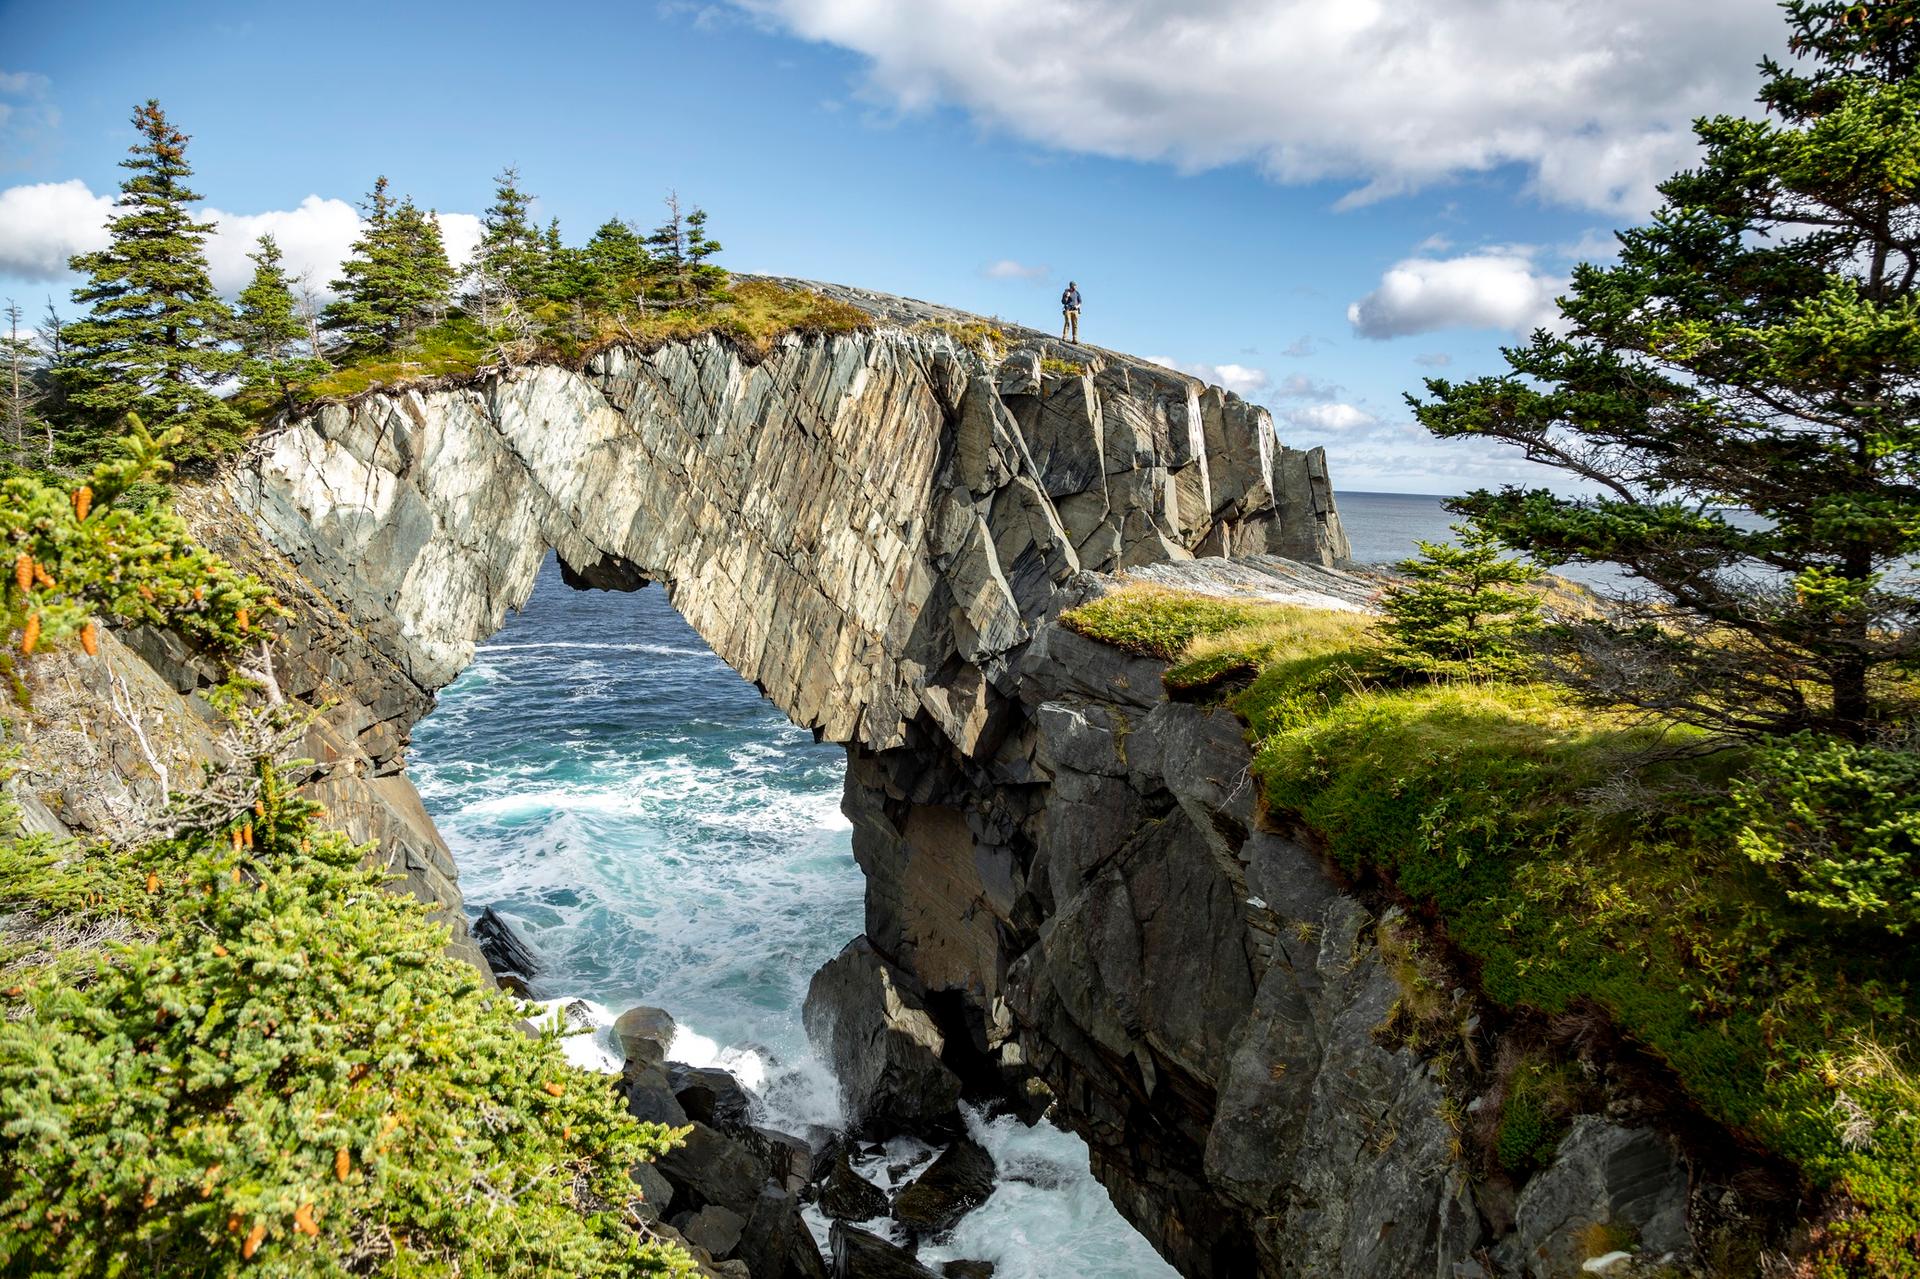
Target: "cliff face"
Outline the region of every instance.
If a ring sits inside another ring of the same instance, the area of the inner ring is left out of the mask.
[[[1448,1274],[1482,1233],[1432,1074],[1417,1053],[1376,1036],[1400,990],[1375,922],[1297,845],[1259,827],[1238,723],[1161,697],[1158,667],[1078,639],[1051,620],[1120,574],[1352,608],[1371,588],[1334,568],[1347,554],[1322,454],[1279,447],[1265,411],[1152,364],[1018,334],[987,355],[955,338],[961,317],[919,304],[840,290],[877,315],[873,333],[789,339],[757,363],[716,338],[598,354],[584,369],[534,368],[329,407],[270,434],[223,484],[188,495],[188,513],[211,546],[270,580],[294,612],[275,673],[288,697],[327,707],[307,746],[331,768],[317,787],[335,820],[380,845],[411,891],[459,910],[453,865],[403,772],[407,732],[530,588],[549,549],[578,586],[628,590],[656,581],[715,651],[800,724],[849,748],[845,806],[867,880],[867,936],[874,954],[924,994],[961,1078],[979,1088],[1043,1077],[1122,1208],[1185,1273]],[[107,653],[131,710],[93,725],[89,758],[131,792],[220,749],[196,703],[207,673],[157,635],[116,636]],[[114,786],[75,788],[59,772],[76,754],[41,732],[20,787],[49,828],[111,829]],[[65,657],[35,673],[43,689],[88,676]]]

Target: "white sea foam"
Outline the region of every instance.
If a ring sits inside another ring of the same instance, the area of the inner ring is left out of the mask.
[[[562,1051],[572,1065],[610,1075],[619,1073],[623,1064],[623,1057],[610,1040],[614,1016],[607,1008],[590,1000],[569,997],[535,1000],[543,1011],[531,1021],[538,1027],[558,1026],[567,1033],[562,1041]]]

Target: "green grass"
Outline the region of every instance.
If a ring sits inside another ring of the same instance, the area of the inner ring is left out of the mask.
[[[1383,881],[1425,913],[1496,1004],[1549,1016],[1594,1008],[1665,1066],[1702,1111],[1747,1141],[1786,1158],[1841,1205],[1825,1231],[1820,1274],[1920,1276],[1920,1079],[1908,1048],[1920,1023],[1914,988],[1920,959],[1913,948],[1792,904],[1781,881],[1741,852],[1726,788],[1746,764],[1738,748],[1684,758],[1650,753],[1677,735],[1578,705],[1548,686],[1513,682],[1386,687],[1370,680],[1372,639],[1349,617],[1315,624],[1278,615],[1300,638],[1254,625],[1260,606],[1133,588],[1066,615],[1074,630],[1175,661],[1167,680],[1175,692],[1221,669],[1257,672],[1225,695],[1256,743],[1254,770],[1270,815],[1310,828],[1342,870]],[[1501,1157],[1536,1158],[1553,1125],[1524,1089]]]
[[[1086,366],[1079,362],[1048,355],[1041,360],[1041,367],[1046,372],[1062,376],[1075,377],[1083,375],[1086,371]]]
[[[593,351],[624,342],[650,351],[669,342],[719,333],[754,358],[764,358],[781,338],[791,334],[851,333],[871,328],[872,316],[852,305],[809,290],[788,288],[768,281],[751,280],[735,283],[698,307],[660,306],[627,314],[579,313],[565,304],[548,303],[536,308],[532,346],[516,355],[518,363],[551,363],[576,366]],[[418,331],[395,351],[351,354],[324,376],[302,387],[297,400],[303,406],[423,383],[468,377],[501,360],[501,347],[471,316],[456,312],[441,322]],[[283,406],[277,398],[250,391],[235,397],[233,404],[256,423],[270,420]]]

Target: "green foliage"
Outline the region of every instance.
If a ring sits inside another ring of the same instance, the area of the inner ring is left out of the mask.
[[[1495,1130],[1493,1155],[1500,1166],[1512,1174],[1524,1174],[1546,1164],[1566,1132],[1577,1100],[1576,1080],[1571,1066],[1529,1056],[1507,1076],[1499,1119]]]
[[[387,190],[387,178],[380,176],[362,207],[366,216],[364,228],[332,286],[338,296],[324,311],[324,328],[345,335],[353,352],[378,354],[391,351],[414,332],[443,314],[451,296],[453,277],[436,216],[419,210],[410,197],[396,202]]]
[[[665,201],[668,216],[646,239],[650,269],[660,291],[676,303],[695,303],[724,286],[725,276],[709,259],[721,249],[719,242],[709,237],[706,230],[707,214],[697,206],[684,214],[676,193],[669,193]]]
[[[213,225],[194,221],[187,207],[201,197],[186,185],[193,171],[184,157],[188,136],[171,126],[156,100],[134,110],[133,123],[141,138],[121,165],[132,172],[122,183],[107,248],[74,257],[68,265],[88,278],[72,295],[88,312],[66,327],[60,373],[74,420],[59,434],[64,460],[86,465],[107,454],[124,415],[137,411],[163,433],[178,425],[180,457],[189,460],[207,459],[237,442],[243,420],[211,389],[235,370],[238,357],[224,345],[231,313],[211,285],[203,245]]]
[[[259,803],[223,824],[127,854],[67,847],[59,863],[0,849],[0,901],[15,912],[65,911],[104,872],[143,901],[136,939],[105,952],[83,986],[16,973],[0,1050],[0,1269],[44,1275],[165,1274],[616,1276],[693,1273],[685,1258],[642,1240],[631,1216],[637,1194],[627,1170],[673,1144],[672,1131],[632,1121],[605,1079],[566,1064],[555,1029],[529,1038],[516,1003],[444,951],[447,929],[361,864],[366,850],[314,825],[315,805],[291,796],[271,768],[262,766]]]
[[[1659,590],[1658,606],[1569,628],[1570,651],[1639,649],[1630,679],[1608,679],[1606,659],[1569,661],[1560,676],[1602,695],[1728,732],[1785,735],[1807,728],[1860,740],[1874,724],[1900,720],[1916,707],[1913,670],[1920,583],[1902,568],[1920,555],[1920,250],[1914,155],[1920,152],[1920,2],[1896,0],[1864,5],[1797,1],[1786,6],[1795,66],[1763,62],[1763,120],[1719,116],[1696,123],[1704,158],[1663,185],[1664,203],[1649,225],[1621,233],[1618,265],[1579,267],[1561,307],[1567,326],[1507,352],[1510,373],[1459,384],[1433,379],[1416,415],[1438,436],[1496,438],[1600,489],[1599,497],[1566,499],[1545,490],[1478,491],[1454,506],[1544,563],[1614,562]],[[1631,631],[1636,620],[1660,627],[1664,642],[1641,645]]]
[[[1311,829],[1345,872],[1380,879],[1443,932],[1452,950],[1478,970],[1483,994],[1497,1005],[1547,1014],[1597,1010],[1668,1069],[1706,1116],[1793,1163],[1843,1208],[1824,1235],[1821,1274],[1920,1277],[1920,1069],[1909,1053],[1920,1026],[1920,954],[1907,947],[1862,945],[1750,857],[1747,844],[1784,828],[1798,842],[1823,829],[1830,846],[1900,848],[1917,762],[1805,740],[1798,755],[1752,749],[1677,756],[1670,748],[1701,736],[1593,710],[1551,685],[1488,681],[1382,686],[1364,678],[1378,663],[1376,640],[1302,627],[1300,648],[1267,647],[1255,678],[1228,702],[1247,722],[1266,811]],[[1066,618],[1076,630],[1140,651],[1178,654],[1170,678],[1233,647],[1251,657],[1244,602],[1164,599],[1137,587]],[[1513,1160],[1537,1159],[1557,1134],[1555,1091],[1524,1080],[1496,1143]],[[1846,873],[1857,883],[1886,869],[1877,853]],[[1775,796],[1804,806],[1805,817],[1765,810]]]
[[[494,305],[509,306],[541,294],[546,289],[551,265],[549,244],[544,243],[528,217],[533,197],[519,187],[518,169],[509,165],[496,178],[495,202],[482,214],[482,237],[470,269],[473,291]],[[556,223],[553,238],[558,240]]]
[[[1781,868],[1787,878],[1789,899],[1834,915],[1844,922],[1876,925],[1899,937],[1920,924],[1920,753],[1843,742],[1804,734],[1755,750],[1747,775],[1736,781],[1731,794],[1741,825],[1737,836],[1740,848],[1756,861]]]
[[[1045,356],[1041,361],[1041,367],[1045,372],[1065,377],[1077,377],[1086,373],[1086,366],[1079,362],[1052,356]]]
[[[299,317],[279,248],[272,235],[262,235],[250,257],[257,267],[250,283],[239,295],[233,327],[243,356],[241,371],[247,386],[268,396],[286,408],[294,407],[296,389],[326,373],[328,366],[312,349],[303,355],[299,346],[309,341],[309,332]]]
[[[125,625],[150,624],[171,628],[213,652],[232,652],[265,636],[264,625],[280,608],[263,586],[197,545],[178,516],[164,506],[133,504],[128,492],[168,471],[164,454],[179,441],[180,425],[155,438],[133,414],[119,460],[100,463],[72,493],[30,475],[17,475],[0,484],[0,515],[6,576],[3,589],[7,647],[49,649],[104,617]]]
[[[1257,618],[1256,606],[1246,601],[1198,595],[1151,586],[1136,585],[1062,613],[1060,623],[1079,634],[1140,654],[1172,661],[1196,638],[1246,625]]]
[[[342,834],[320,828],[319,813],[266,758],[211,764],[205,787],[178,800],[176,834],[145,846],[89,845],[13,835],[14,813],[0,818],[0,1273],[40,1275],[519,1276],[694,1276],[692,1261],[640,1230],[631,1167],[668,1149],[682,1134],[631,1119],[607,1078],[568,1065],[557,1028],[529,1036],[520,1004],[445,951],[449,933]],[[171,511],[122,507],[128,488],[163,467],[162,448],[135,421],[126,462],[104,464],[72,496],[25,477],[0,487],[0,519],[31,586],[6,585],[9,611],[40,618],[48,640],[69,634],[93,612],[174,627],[204,643],[232,648],[257,638],[246,617],[273,609],[263,589],[191,543]],[[238,716],[234,741],[270,740],[302,726],[245,710],[237,685],[218,701]]]
[[[1500,557],[1498,543],[1478,526],[1455,524],[1460,546],[1420,541],[1420,556],[1401,561],[1398,568],[1412,580],[1391,586],[1382,603],[1386,616],[1380,625],[1387,641],[1381,656],[1383,668],[1394,674],[1422,678],[1481,678],[1522,674],[1530,666],[1529,642],[1540,630],[1538,594],[1525,588],[1536,574],[1523,560]]]

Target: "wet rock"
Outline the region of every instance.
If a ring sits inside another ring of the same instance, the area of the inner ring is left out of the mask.
[[[987,1150],[969,1138],[962,1138],[949,1145],[923,1174],[895,1196],[892,1211],[894,1218],[917,1232],[932,1233],[949,1229],[962,1217],[993,1194],[996,1164]]]
[[[956,1259],[942,1263],[939,1273],[947,1279],[991,1279],[996,1270],[996,1264],[990,1261],[974,1259]]]
[[[1627,1129],[1594,1115],[1578,1116],[1549,1165],[1522,1188],[1515,1211],[1515,1234],[1503,1247],[1502,1258],[1535,1279],[1556,1279],[1579,1274],[1586,1260],[1620,1250],[1655,1260],[1691,1248],[1686,1222],[1688,1176],[1667,1139],[1648,1129]]]
[[[747,1094],[729,1072],[718,1068],[689,1066],[681,1063],[668,1063],[667,1078],[675,1097],[689,1118],[732,1133],[748,1127],[751,1102]]]
[[[960,1079],[940,1060],[946,1041],[922,1002],[917,983],[878,955],[864,937],[859,937],[814,975],[803,1007],[803,1018],[809,1039],[835,1071],[851,1130],[870,1132],[917,1131],[950,1121],[960,1096]]]
[[[497,976],[508,976],[518,979],[522,987],[538,974],[540,965],[536,954],[509,920],[488,906],[470,929],[473,939]]]
[[[800,1215],[798,1196],[792,1192],[769,1182],[762,1190],[746,1220],[734,1255],[747,1263],[755,1279],[824,1279],[827,1269],[811,1234]]]
[[[816,1203],[825,1215],[835,1220],[862,1221],[886,1215],[889,1207],[888,1197],[884,1191],[854,1170],[843,1153],[831,1174],[821,1186]]]
[[[871,1233],[837,1221],[832,1224],[830,1235],[833,1279],[939,1279],[938,1273],[920,1264],[905,1250]]]

